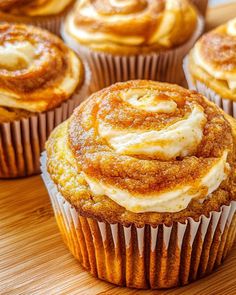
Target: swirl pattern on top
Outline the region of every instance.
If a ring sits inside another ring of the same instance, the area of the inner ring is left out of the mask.
[[[129,0],[125,1],[117,0],[82,0],[77,3],[75,10],[68,16],[65,27],[66,32],[83,44],[88,45],[95,49],[102,50],[109,50],[114,53],[139,53],[141,47],[143,51],[148,51],[172,48],[185,42],[192,34],[195,29],[197,21],[197,15],[195,10],[187,0],[158,0],[154,1],[148,0]]]
[[[1,0],[0,3],[0,10],[4,12],[16,15],[21,15],[19,16],[25,15],[32,16],[49,15],[57,14],[65,10],[74,0],[59,0],[61,1],[55,0]]]
[[[198,41],[193,50],[192,55],[194,63],[208,73],[208,74],[216,79],[226,82],[229,89],[235,93],[236,89],[236,18],[234,18],[225,25],[221,26],[214,30],[206,34]]]
[[[121,206],[132,212],[178,212],[186,208],[193,199],[203,201],[219,188],[230,172],[229,158],[233,149],[233,140],[231,126],[217,107],[207,101],[200,95],[177,86],[163,83],[138,80],[122,83],[118,83],[91,96],[90,99],[77,108],[69,122],[68,135],[70,162],[77,165],[78,174],[84,178],[90,190],[92,195],[105,195]]]
[[[46,31],[31,26],[3,24],[0,27],[0,106],[5,107],[9,107],[22,109],[33,112],[39,112],[47,110],[56,106],[70,97],[75,90],[83,81],[83,67],[80,61],[74,53],[57,37]]]

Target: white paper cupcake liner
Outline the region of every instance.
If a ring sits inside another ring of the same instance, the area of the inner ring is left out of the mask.
[[[195,90],[202,94],[211,101],[213,102],[222,109],[228,114],[236,118],[236,102],[231,100],[227,98],[222,97],[213,90],[211,89],[206,85],[200,81],[193,81],[190,72],[188,68],[188,57],[185,57],[183,64],[183,67],[185,75],[189,89]]]
[[[87,96],[88,88],[88,82],[86,78],[83,86],[78,91],[73,94],[71,98],[64,102],[59,106],[54,109],[42,113],[36,114],[28,118],[24,118],[20,120],[6,123],[0,123],[0,178],[9,178],[22,177],[40,173],[40,165],[39,161],[40,157],[40,153],[44,150],[44,146],[47,139],[53,129],[65,120],[70,117],[75,107],[79,105]]]
[[[208,0],[192,0],[193,3],[198,9],[203,16],[205,16],[207,10],[208,4]]]
[[[138,79],[150,79],[150,80],[167,82],[181,84],[185,84],[184,74],[182,68],[183,57],[187,54],[204,30],[204,23],[203,18],[199,15],[197,28],[191,38],[184,44],[174,49],[158,53],[144,54],[129,56],[122,56],[109,54],[92,50],[87,47],[81,45],[66,32],[64,26],[62,26],[61,34],[65,42],[81,56],[88,63],[92,76],[90,88],[91,92],[94,92],[110,85],[116,82]]]
[[[216,266],[220,265],[232,246],[235,238],[236,228],[236,202],[232,201],[228,206],[222,206],[219,212],[212,212],[207,216],[202,215],[197,222],[190,218],[183,224],[176,221],[170,228],[163,224],[153,227],[149,225],[139,228],[133,225],[126,227],[119,223],[111,224],[107,222],[100,222],[93,218],[87,218],[80,215],[77,211],[61,194],[47,172],[46,165],[46,153],[42,153],[41,161],[42,177],[49,193],[57,222],[65,243],[75,257],[82,265],[96,277],[118,285],[139,288],[167,288],[186,284],[210,273]]]

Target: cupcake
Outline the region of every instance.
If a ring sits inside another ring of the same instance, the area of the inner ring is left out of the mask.
[[[0,178],[5,178],[31,175],[40,171],[39,159],[47,137],[54,128],[61,122],[69,117],[74,109],[86,95],[86,85],[84,68],[80,60],[74,52],[70,49],[57,37],[44,30],[32,26],[7,24],[0,24],[0,31],[0,147]]]
[[[166,288],[186,284],[210,273],[216,266],[220,265],[234,243],[236,217],[235,170],[236,124],[234,119],[228,116],[214,104],[199,94],[176,85],[144,80],[135,80],[115,84],[94,94],[77,108],[69,119],[55,129],[47,142],[46,151],[42,156],[42,176],[50,195],[57,222],[65,242],[72,253],[81,264],[96,277],[118,285],[139,288]]]
[[[192,0],[192,2],[199,10],[204,17],[205,15],[207,10],[208,4],[208,0]]]
[[[201,39],[196,44],[184,62],[184,67],[187,80],[190,88],[195,89],[200,92],[221,107],[227,113],[235,117],[236,117],[236,17],[234,19],[223,25],[203,35]]]
[[[78,1],[74,9],[66,18],[62,30],[62,35],[67,44],[84,57],[91,69],[93,78],[91,88],[92,91],[98,90],[115,82],[120,81],[125,81],[131,79],[148,79],[171,82],[182,83],[184,79],[182,64],[183,59],[203,30],[203,22],[196,10],[187,0],[163,0],[149,1],[145,0],[135,1],[112,1],[106,2],[99,0],[94,2],[86,0],[84,1]]]
[[[0,0],[0,18],[1,22],[20,23],[30,24],[42,27],[51,31],[56,34],[60,35],[60,28],[62,20],[63,20],[68,12],[74,4],[75,0],[20,0]]]

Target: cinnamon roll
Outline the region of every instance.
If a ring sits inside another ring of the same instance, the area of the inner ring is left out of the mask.
[[[74,255],[84,264],[84,260],[75,252],[79,246],[70,243],[74,238],[74,225],[81,236],[86,228],[91,231],[96,249],[96,258],[99,265],[100,251],[105,251],[107,257],[113,257],[113,251],[124,252],[127,227],[131,226],[134,231],[132,236],[136,245],[132,244],[133,252],[143,242],[146,250],[151,247],[150,228],[163,227],[163,232],[166,227],[172,229],[180,223],[187,224],[190,218],[197,225],[202,216],[211,216],[223,206],[231,206],[235,199],[235,145],[236,125],[234,119],[228,117],[216,106],[199,94],[171,84],[140,80],[115,84],[94,94],[76,109],[70,119],[56,128],[48,140],[46,148],[47,166],[43,163],[43,176],[51,196],[59,226],[66,237],[66,242]],[[105,276],[101,275],[98,268],[98,276],[113,282],[141,288],[145,286],[145,279],[141,277],[137,282],[134,277],[130,282],[128,275],[119,281],[118,277],[112,277],[113,268],[107,264]],[[174,281],[150,281],[146,284],[155,287],[172,287],[180,283],[177,271]],[[171,255],[175,258],[175,242],[171,239]],[[109,245],[99,246],[101,234],[103,242],[109,239]],[[146,240],[138,232],[144,227]],[[128,262],[128,264],[135,260],[135,251]],[[141,274],[145,277],[145,272],[149,266],[144,267]],[[162,276],[162,271],[167,275],[163,268],[156,271]],[[161,233],[156,239],[162,244]],[[175,239],[178,241],[180,233],[175,233]],[[113,246],[119,239],[121,246]],[[180,265],[180,258],[176,257],[176,264]],[[114,232],[115,225],[119,226],[118,232]],[[86,236],[86,244],[90,242],[90,237]],[[157,268],[157,255],[153,262]],[[62,229],[65,221],[67,232]],[[144,261],[151,261],[145,255]],[[126,261],[119,257],[121,264]],[[94,267],[93,263],[85,268]],[[88,248],[88,256],[92,249]],[[173,264],[169,270],[173,271]]]
[[[61,1],[53,0],[2,0],[0,3],[0,17],[1,21],[23,23],[36,25],[47,29],[59,35],[61,21],[63,20],[65,16],[71,8],[75,1],[73,0],[59,0]]]
[[[195,85],[199,83],[205,85],[205,89],[209,88],[209,93],[207,96],[211,99],[216,102],[216,95],[218,100],[227,99],[230,105],[236,98],[236,18],[204,35],[196,44],[190,54],[188,60],[188,65],[187,67],[191,76],[192,83]],[[225,110],[229,113],[229,108]],[[217,104],[221,104],[219,100]],[[234,115],[231,111],[230,115]]]
[[[20,121],[26,119],[37,118],[44,121],[44,128],[46,127],[45,116],[48,121],[48,114],[60,111],[61,113],[57,119],[50,118],[51,126],[49,129],[53,128],[64,119],[68,117],[72,111],[73,107],[77,106],[82,99],[81,94],[84,90],[85,80],[85,72],[81,61],[74,52],[70,49],[57,37],[37,27],[15,24],[0,24],[0,120],[1,128],[6,128],[6,123],[14,125],[16,121]],[[8,153],[4,138],[8,136],[3,129],[0,133],[0,151],[4,156],[2,160],[9,169],[11,161],[8,157]],[[15,142],[10,144],[16,148],[18,144]],[[0,177],[5,174],[0,168]],[[14,176],[19,170],[15,167]],[[40,151],[43,147],[43,143],[40,143]],[[39,169],[39,163],[37,158],[37,169]],[[15,135],[12,131],[10,137]],[[0,165],[1,167],[1,156],[0,158]]]

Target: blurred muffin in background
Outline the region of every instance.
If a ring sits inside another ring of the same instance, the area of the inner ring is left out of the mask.
[[[39,159],[40,153],[44,148],[44,144],[51,130],[69,116],[86,94],[85,71],[82,63],[75,53],[65,45],[61,39],[45,30],[31,26],[16,24],[1,24],[0,27],[0,178],[24,176],[39,172]]]
[[[201,39],[197,42],[185,60],[184,65],[187,80],[190,88],[195,89],[203,94],[222,108],[227,113],[235,117],[236,117],[236,17],[225,24],[220,26],[213,30],[203,35]]]
[[[182,68],[182,62],[183,58],[203,31],[203,20],[193,5],[188,0],[158,0],[154,1],[142,0],[121,1],[117,0],[113,1],[96,0],[98,1],[82,0],[77,2],[74,10],[66,17],[62,30],[62,35],[66,43],[81,55],[89,63],[93,76],[91,88],[93,92],[118,81],[123,81],[131,79],[148,79],[172,82],[178,83],[182,83],[184,79]]]
[[[56,34],[60,35],[60,29],[61,23],[66,15],[75,3],[75,0],[13,0],[0,0],[0,22],[21,23],[30,24],[41,27],[47,29]]]

